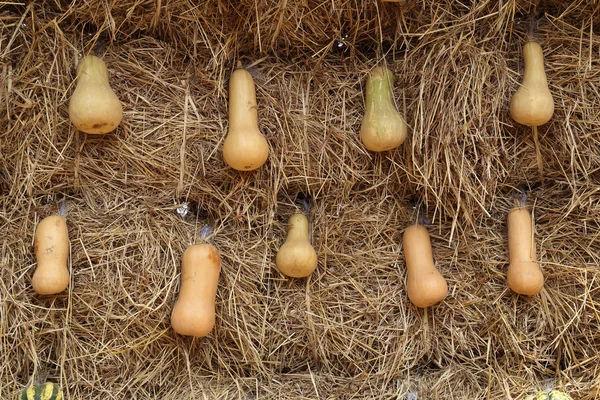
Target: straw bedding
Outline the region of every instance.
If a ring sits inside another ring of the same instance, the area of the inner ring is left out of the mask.
[[[0,267],[0,398],[13,398],[24,385],[44,378],[60,383],[68,399],[237,398],[502,399],[521,399],[539,389],[556,387],[570,392],[575,399],[592,399],[600,393],[600,298],[598,261],[600,257],[600,75],[599,2],[535,1],[412,1],[406,6],[371,1],[335,0],[324,2],[301,0],[65,2],[45,1],[0,5],[0,225],[2,234]],[[188,245],[199,242],[201,233],[222,252],[222,272],[219,284],[216,329],[205,339],[180,338],[170,328],[169,315],[178,291],[181,254]],[[260,126],[271,147],[269,162],[257,172],[243,174],[225,167],[220,150],[227,127],[227,81],[237,62],[248,68],[256,81]],[[91,50],[102,55],[109,67],[111,84],[124,106],[124,121],[114,134],[96,137],[74,131],[66,113],[78,58]],[[532,12],[539,20],[535,34],[545,51],[546,71],[557,109],[551,122],[539,129],[544,164],[544,180],[538,174],[531,129],[515,124],[508,114],[508,100],[519,84],[522,71],[521,49]],[[363,150],[357,135],[364,109],[363,84],[369,69],[384,60],[396,75],[394,97],[410,127],[408,141],[397,151],[376,154]],[[521,187],[525,189],[536,220],[537,252],[547,281],[542,295],[520,298],[507,289],[506,215]],[[67,293],[51,297],[35,296],[29,285],[36,264],[31,245],[36,222],[62,206],[66,209],[71,241],[72,283]],[[448,280],[450,292],[445,302],[424,312],[411,306],[406,296],[401,234],[420,214],[428,223],[438,268]],[[309,279],[289,280],[274,267],[275,252],[284,241],[289,214],[307,209],[320,265]],[[184,218],[177,211],[185,202],[190,210]]]

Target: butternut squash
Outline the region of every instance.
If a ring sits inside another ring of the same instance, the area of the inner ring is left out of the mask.
[[[223,157],[225,162],[234,169],[242,171],[250,171],[259,168],[266,162],[269,152],[268,142],[259,130],[255,86],[251,75],[245,69],[237,69],[232,74],[229,85],[229,130],[223,145]]]
[[[544,125],[552,118],[554,110],[554,104],[552,95],[548,87],[544,64],[543,52],[541,46],[533,40],[529,40],[523,47],[524,68],[524,72],[522,84],[510,100],[510,116],[518,123],[532,127],[534,140],[536,149],[536,157],[540,176],[543,176],[543,163],[539,143],[538,126]]]
[[[182,261],[181,284],[179,296],[174,306],[171,316],[171,323],[175,332],[182,335],[200,337],[208,335],[215,325],[215,306],[217,289],[221,266],[219,251],[211,244],[199,244],[189,247],[184,253]]]
[[[77,83],[69,104],[69,113],[70,119],[76,128],[81,131],[92,134],[103,134],[113,131],[120,123],[122,119],[122,105],[110,86],[107,67],[102,59],[92,55],[88,55],[81,60],[77,69]]]
[[[447,296],[448,290],[447,282],[436,268],[434,263],[430,237],[426,228],[418,223],[407,228],[403,235],[403,246],[407,270],[408,274],[407,279],[407,293],[410,300],[416,307],[425,308],[431,306],[441,301]]]
[[[554,104],[552,95],[548,87],[544,64],[543,52],[541,47],[536,41],[529,41],[523,46],[524,72],[522,84],[512,97],[510,101],[510,115],[518,123],[529,126],[540,126],[546,124],[552,118],[554,110]]]
[[[286,241],[281,247],[276,257],[276,264],[279,271],[289,277],[298,278],[307,277],[316,269],[318,262],[317,254],[309,241],[308,219],[302,214],[293,214],[288,221],[288,235]]]
[[[508,216],[508,237],[509,257],[510,261],[507,273],[507,283],[512,290],[517,293],[530,296],[537,294],[542,290],[544,283],[544,279],[543,274],[537,263],[536,256],[536,251],[534,242],[531,216],[527,209],[521,207],[517,207],[512,209]]]
[[[365,89],[366,95],[366,109],[360,130],[360,138],[365,148],[372,151],[380,152],[393,149],[401,145],[405,140],[407,136],[407,125],[393,103],[392,90],[394,80],[392,72],[386,66],[378,66],[369,73]]]
[[[61,292],[67,288],[70,280],[69,270],[67,264],[69,249],[68,229],[65,221],[60,215],[53,215],[45,218],[38,224],[34,238],[34,250],[37,261],[37,266],[32,279],[32,286],[35,292],[42,295],[56,294]]]

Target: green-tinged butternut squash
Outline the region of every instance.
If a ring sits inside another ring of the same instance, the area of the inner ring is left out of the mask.
[[[37,261],[37,266],[32,279],[32,286],[35,292],[42,295],[56,294],[61,292],[67,288],[70,280],[69,270],[67,264],[69,249],[68,229],[65,221],[60,215],[53,215],[45,218],[38,224],[34,238],[34,250]]]
[[[217,289],[221,266],[219,251],[211,244],[199,244],[190,247],[185,251],[182,260],[181,283],[180,292],[171,315],[171,323],[174,331],[182,335],[200,337],[208,335],[215,325],[215,306]]]
[[[403,235],[403,246],[408,276],[407,277],[407,293],[410,300],[416,307],[425,308],[431,306],[441,301],[447,296],[448,290],[447,282],[436,268],[434,262],[430,237],[426,228],[418,223],[407,228]]]
[[[286,241],[281,247],[276,257],[276,264],[279,271],[289,277],[298,278],[307,277],[316,269],[318,262],[317,254],[309,241],[308,219],[302,214],[293,214],[288,221],[288,235]]]
[[[380,152],[393,149],[401,145],[405,140],[407,136],[407,126],[404,120],[394,105],[392,89],[394,80],[392,72],[386,66],[378,66],[370,72],[367,80],[365,89],[366,95],[366,111],[361,125],[360,136],[362,142],[365,148],[372,151]]]
[[[92,134],[103,134],[113,131],[120,123],[122,119],[122,107],[121,103],[110,86],[107,67],[102,59],[92,55],[88,55],[81,60],[77,69],[77,83],[69,104],[69,113],[70,119],[76,128],[81,131]]]
[[[229,85],[229,130],[223,145],[223,157],[225,162],[234,169],[242,171],[250,171],[259,168],[266,162],[269,152],[268,142],[259,130],[256,98],[254,81],[249,72],[244,69],[237,69],[232,74]]]
[[[543,274],[537,263],[536,255],[535,242],[533,237],[532,220],[531,216],[528,210],[522,207],[517,207],[512,209],[508,216],[508,237],[509,257],[510,261],[507,274],[507,283],[512,290],[517,293],[530,296],[537,294],[542,290],[544,283],[544,279]]]

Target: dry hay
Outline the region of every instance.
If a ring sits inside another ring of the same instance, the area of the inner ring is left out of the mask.
[[[0,151],[1,289],[0,398],[13,398],[21,387],[43,377],[61,382],[70,399],[175,398],[405,398],[416,393],[420,399],[517,399],[552,384],[571,392],[575,399],[592,399],[600,392],[599,259],[600,142],[599,7],[597,1],[539,1],[537,37],[545,50],[547,75],[557,104],[554,119],[540,130],[545,179],[538,176],[531,131],[509,119],[507,101],[518,86],[522,69],[520,50],[534,1],[414,1],[409,6],[341,0],[322,2],[301,0],[200,2],[180,1],[63,2],[46,0],[26,5],[10,4],[0,8]],[[217,308],[217,327],[207,339],[177,337],[169,327],[170,310],[176,297],[181,254],[207,225],[213,230],[208,239],[220,249],[223,261]],[[227,79],[238,61],[249,68],[257,83],[260,125],[272,148],[269,162],[258,172],[241,174],[224,167],[220,149],[227,126]],[[124,121],[115,134],[97,137],[76,133],[68,120],[67,109],[77,58],[92,50],[102,53],[110,69],[112,84],[124,105]],[[364,108],[362,84],[369,69],[384,58],[396,76],[395,97],[410,126],[409,139],[400,150],[379,155],[364,151],[357,134]],[[506,288],[506,215],[519,185],[525,185],[536,219],[538,252],[547,281],[543,294],[530,299],[516,296]],[[28,286],[35,267],[31,241],[36,222],[59,207],[65,198],[71,239],[72,284],[68,293],[49,298],[37,297]],[[426,312],[411,307],[405,293],[405,269],[400,242],[403,229],[415,219],[418,208],[428,220],[438,266],[450,284],[449,298]],[[285,221],[307,198],[320,267],[309,280],[287,280],[274,268],[274,257],[285,236]],[[192,207],[183,220],[175,211],[185,200]]]

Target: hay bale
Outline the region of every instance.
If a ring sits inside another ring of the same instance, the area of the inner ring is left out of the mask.
[[[518,86],[522,67],[520,51],[535,1],[412,1],[407,7],[370,1],[205,1],[131,1],[112,2],[39,2],[0,9],[0,153],[0,221],[2,227],[0,393],[7,399],[40,374],[61,383],[69,399],[144,398],[404,398],[520,398],[551,383],[562,386],[577,398],[593,398],[600,389],[598,370],[599,245],[599,122],[598,7],[596,1],[542,1],[537,5],[541,18],[536,35],[545,50],[547,75],[557,104],[554,119],[540,130],[546,179],[539,181],[533,141],[529,130],[514,123],[508,115],[508,99]],[[212,227],[211,241],[220,249],[223,260],[217,307],[217,325],[211,336],[202,340],[180,337],[170,330],[169,315],[178,290],[181,254],[206,226]],[[256,81],[260,125],[272,148],[269,162],[256,173],[241,174],[225,167],[220,151],[227,124],[227,79],[238,61],[249,68]],[[124,121],[115,134],[99,137],[74,132],[66,111],[78,58],[90,50],[101,53],[109,66],[111,82],[124,106]],[[368,70],[384,57],[396,77],[395,98],[410,127],[408,142],[396,151],[377,155],[363,150],[357,135],[364,109],[362,86]],[[547,282],[544,294],[530,299],[517,297],[506,288],[506,219],[512,191],[525,183],[537,222],[538,252]],[[68,293],[47,299],[35,295],[28,285],[36,264],[31,247],[35,224],[66,199],[71,240],[72,283]],[[450,295],[444,303],[425,312],[410,306],[405,293],[405,269],[400,242],[403,228],[415,220],[417,206],[429,220],[437,266],[449,281]],[[274,268],[275,253],[284,240],[286,219],[310,197],[310,218],[321,265],[307,280],[288,280]],[[192,209],[184,219],[175,210],[185,201]]]

